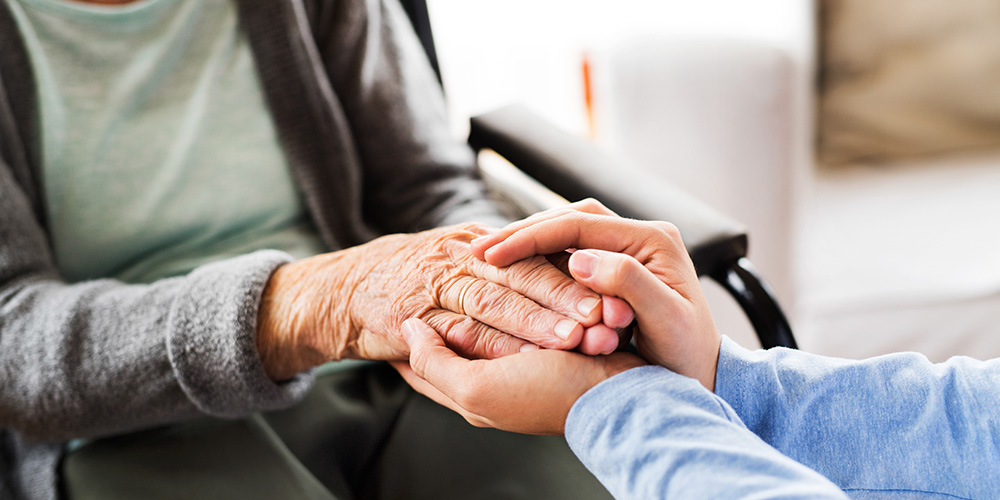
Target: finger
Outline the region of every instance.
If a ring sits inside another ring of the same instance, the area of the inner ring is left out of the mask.
[[[537,256],[514,263],[502,269],[477,260],[470,261],[469,270],[475,276],[504,286],[530,299],[539,305],[573,319],[587,326],[593,326],[602,320],[601,296],[577,282],[553,265],[546,257]]]
[[[586,329],[584,333],[583,338],[578,349],[581,353],[589,355],[604,355],[612,353],[617,349],[619,342],[619,336],[617,331],[603,324],[599,324]]]
[[[617,350],[624,348],[632,340],[633,334],[635,314],[631,306],[626,302],[620,298],[609,295],[602,295],[603,313],[603,324],[616,331],[618,338]]]
[[[570,271],[577,280],[600,293],[621,297],[631,306],[641,325],[642,321],[661,321],[672,316],[673,305],[683,303],[685,299],[676,291],[662,281],[632,256],[619,253],[589,249],[575,252],[570,259]]]
[[[482,259],[484,253],[488,248],[501,241],[514,232],[537,223],[569,213],[577,212],[618,217],[615,213],[591,197],[583,200],[560,207],[539,212],[519,221],[514,222],[501,229],[473,240],[472,245],[473,254]]]
[[[409,376],[409,372],[404,369],[400,372],[411,386],[440,404],[457,412],[473,425],[482,426],[488,425],[480,416],[467,410],[458,400],[470,392],[476,392],[476,382],[482,375],[474,370],[476,363],[486,363],[486,361],[472,361],[459,356],[445,346],[444,341],[432,327],[417,318],[410,318],[403,323],[403,337],[410,347],[410,367],[414,376]],[[493,365],[480,365],[484,367]]]
[[[620,298],[608,295],[602,295],[602,299],[603,311],[602,316],[604,325],[614,329],[620,329],[629,326],[635,318],[634,312],[629,304]]]
[[[421,378],[416,374],[408,363],[395,361],[390,363],[402,377],[413,389],[439,404],[454,411],[463,417],[471,424],[478,427],[488,427],[489,423],[480,416],[470,412],[456,402],[427,381]]]
[[[619,217],[619,215],[596,199],[591,197],[586,198],[570,204],[568,207],[580,212],[617,217]]]
[[[516,221],[493,233],[473,240],[471,244],[473,253],[476,257],[485,260],[484,255],[489,248],[503,240],[511,234],[519,230],[537,223],[557,217],[570,212],[577,212],[618,217],[615,213],[593,198],[588,198],[564,206],[536,213],[520,221]]]
[[[466,276],[453,277],[443,284],[436,294],[442,308],[459,314],[463,314],[497,329],[543,347],[557,349],[571,349],[579,345],[583,332],[583,326],[577,321],[565,315],[542,306],[508,287],[488,280]],[[561,289],[553,293],[575,294]],[[563,275],[565,281],[573,281]],[[581,287],[574,282],[573,287]],[[599,305],[599,298],[595,305]]]
[[[441,335],[449,347],[463,356],[475,359],[493,359],[521,352],[539,349],[537,345],[493,328],[468,316],[441,309],[429,311],[423,315],[422,319]]]
[[[409,318],[402,324],[402,335],[404,340],[410,347],[409,364],[416,375],[425,380],[442,392],[447,393],[457,390],[455,385],[466,379],[465,372],[471,361],[463,358],[447,347],[443,338],[428,324],[418,318]]]
[[[526,227],[512,234],[485,252],[484,257],[488,263],[501,267],[534,255],[544,255],[572,248],[593,248],[615,252],[621,252],[640,258],[655,251],[676,251],[683,248],[679,232],[670,223],[641,221],[575,212],[571,212]]]

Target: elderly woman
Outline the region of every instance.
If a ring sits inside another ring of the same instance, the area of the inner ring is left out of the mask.
[[[572,448],[617,499],[681,499],[780,498],[784,499],[955,498],[1000,498],[1000,418],[1000,359],[981,361],[958,356],[938,365],[915,353],[901,353],[860,361],[827,358],[795,350],[750,351],[721,336],[714,325],[694,269],[676,228],[667,223],[623,220],[592,200],[538,215],[472,242],[476,255],[500,267],[537,254],[576,249],[568,263],[573,276],[591,289],[626,300],[634,309],[639,357],[624,353],[594,357],[554,350],[524,353],[493,360],[466,360],[449,349],[434,330],[415,317],[404,322],[404,337],[411,346],[410,362],[395,365],[415,387],[479,425],[530,433],[565,434]]]
[[[615,333],[603,324],[600,296],[566,277],[542,257],[501,271],[471,257],[468,243],[494,225],[505,222],[474,174],[471,151],[450,137],[439,89],[398,5],[378,0],[201,1],[197,0],[6,0],[0,4],[0,498],[54,498],[61,489],[71,496],[264,497],[464,497],[508,490],[535,497],[600,498],[606,495],[556,441],[511,439],[454,425],[378,366],[331,373],[315,383],[311,369],[331,359],[405,360],[409,350],[398,334],[404,318],[420,317],[443,334],[450,346],[467,356],[488,358],[542,347],[600,353],[613,349]],[[198,416],[240,417],[287,407],[306,398],[296,409],[225,423],[191,419]],[[93,439],[178,422],[191,423],[111,440]],[[69,440],[74,451],[60,462]]]

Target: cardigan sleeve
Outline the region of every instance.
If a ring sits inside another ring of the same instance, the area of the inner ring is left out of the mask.
[[[475,159],[469,146],[455,137],[450,128],[442,89],[400,5],[392,0],[347,0],[334,2],[314,2],[312,16],[315,38],[327,74],[342,105],[363,165],[364,208],[368,218],[386,232],[412,231],[462,222],[473,221],[499,226],[510,221],[488,197],[475,165]]]
[[[281,252],[265,251],[207,265],[183,277],[161,280],[149,285],[127,285],[110,279],[69,284],[61,279],[54,265],[46,235],[7,165],[0,161],[0,425],[35,440],[51,442],[120,432],[170,422],[199,414],[232,417],[289,405],[303,394],[312,379],[308,373],[283,383],[273,383],[266,375],[255,349],[257,303],[271,271],[291,258]]]

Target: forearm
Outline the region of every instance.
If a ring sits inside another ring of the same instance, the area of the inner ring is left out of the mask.
[[[997,411],[1000,404],[1000,361],[981,362],[967,358],[955,358],[937,366],[918,354],[904,353],[857,361],[833,359],[785,349],[748,352],[726,338],[720,354],[716,393],[729,403],[752,431],[783,453],[820,472],[848,491],[910,490],[967,498],[996,498],[1000,493],[1000,422]]]
[[[573,407],[566,422],[566,437],[572,449],[617,499],[687,498],[847,498],[842,492],[823,477],[777,452],[746,429],[728,405],[702,387],[697,381],[678,375],[660,367],[644,367],[630,370],[605,381],[584,394]]]
[[[58,440],[115,433],[178,420],[201,413],[225,417],[241,416],[259,410],[284,407],[296,400],[310,383],[308,375],[277,385],[267,377],[254,348],[257,304],[265,282],[273,269],[288,259],[278,252],[263,252],[202,267],[189,275],[145,285],[131,285],[105,280],[69,285],[52,278],[52,273],[26,275],[5,283],[0,292],[2,331],[0,340],[0,425],[42,440]]]

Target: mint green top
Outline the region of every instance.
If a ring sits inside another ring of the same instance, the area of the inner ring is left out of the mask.
[[[185,274],[204,263],[269,247],[303,257],[324,251],[324,246],[311,222],[285,160],[258,81],[250,46],[238,28],[235,7],[228,1],[174,0],[142,0],[122,6],[99,6],[59,0],[15,0],[11,5],[32,60],[40,96],[45,193],[51,234],[59,269],[69,282],[105,277],[140,283]]]

